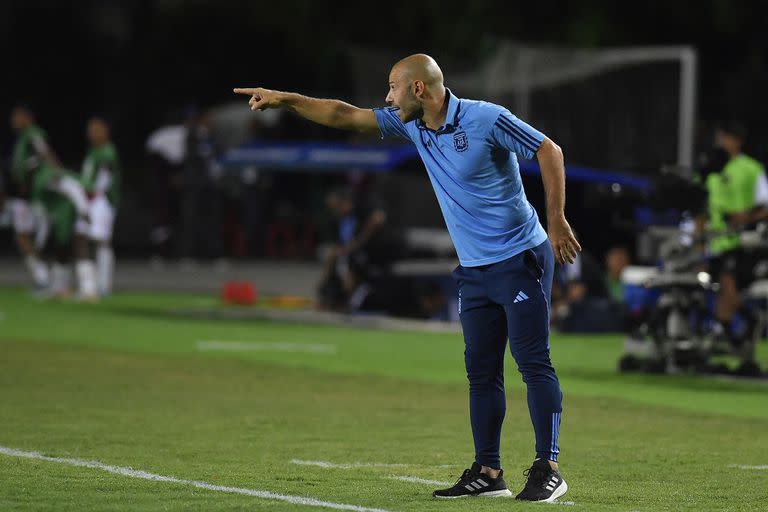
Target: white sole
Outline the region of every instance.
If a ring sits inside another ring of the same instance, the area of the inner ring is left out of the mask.
[[[561,485],[556,488],[553,492],[552,496],[544,500],[537,501],[542,502],[551,503],[558,499],[566,493],[568,489],[568,486],[564,479],[562,480]]]
[[[458,499],[462,498],[483,497],[487,498],[498,497],[510,497],[513,495],[509,489],[502,489],[504,490],[491,491],[475,494],[469,494],[458,496],[434,496],[434,498],[439,499]]]

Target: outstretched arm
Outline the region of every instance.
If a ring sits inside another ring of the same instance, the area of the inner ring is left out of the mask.
[[[373,110],[360,108],[339,100],[313,98],[294,93],[284,92],[260,88],[235,88],[234,93],[252,96],[249,103],[252,110],[264,110],[270,108],[283,108],[289,110],[310,121],[326,126],[340,129],[364,132],[378,132],[378,125]]]
[[[548,234],[556,258],[559,263],[573,263],[577,254],[582,249],[565,217],[564,211],[565,203],[565,174],[563,154],[561,148],[548,138],[545,137],[537,151],[536,156],[539,164],[546,197],[547,220]]]

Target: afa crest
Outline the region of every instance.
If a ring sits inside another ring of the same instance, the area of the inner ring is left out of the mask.
[[[453,138],[455,150],[458,152],[462,152],[468,150],[468,138],[466,132],[462,131],[454,133]]]

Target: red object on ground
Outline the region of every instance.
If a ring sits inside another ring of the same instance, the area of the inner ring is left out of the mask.
[[[225,283],[222,292],[222,299],[225,303],[241,305],[253,305],[257,298],[257,292],[256,288],[251,282],[245,281],[230,281]]]

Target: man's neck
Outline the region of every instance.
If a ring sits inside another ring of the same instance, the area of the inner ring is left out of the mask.
[[[421,119],[427,128],[434,130],[438,129],[445,124],[448,107],[449,97],[447,93],[447,89],[443,87],[442,91],[437,94],[427,102],[424,105],[424,113]]]

